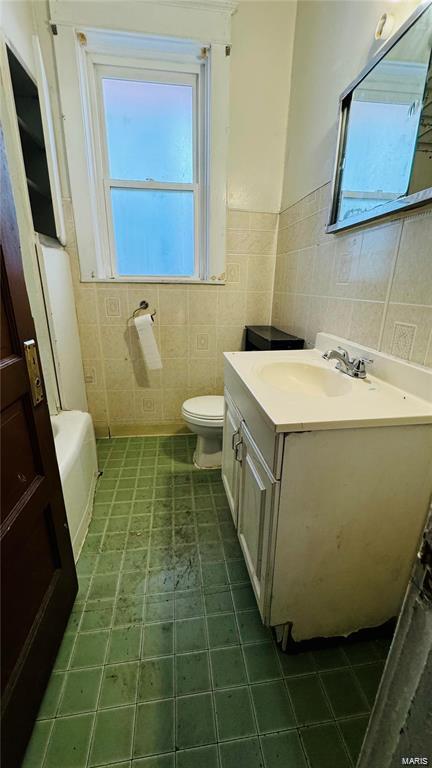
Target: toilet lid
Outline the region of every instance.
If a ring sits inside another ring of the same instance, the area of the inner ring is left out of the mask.
[[[211,420],[219,420],[223,419],[224,411],[224,396],[201,396],[186,400],[183,404],[183,411],[192,415],[199,416]]]

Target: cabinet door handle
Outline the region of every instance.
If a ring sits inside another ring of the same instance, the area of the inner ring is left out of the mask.
[[[242,453],[243,453],[241,449],[243,445],[243,441],[240,437],[240,439],[235,445],[234,450],[235,460],[241,463],[243,458]]]
[[[236,432],[233,433],[232,438],[232,450],[235,451],[236,447],[236,446],[241,440],[239,433],[239,429],[237,429]],[[236,442],[236,438],[240,438],[240,440]]]

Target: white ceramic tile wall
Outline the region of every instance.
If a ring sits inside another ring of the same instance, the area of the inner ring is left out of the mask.
[[[241,349],[245,324],[266,324],[270,323],[276,246],[277,214],[229,210],[227,237],[227,283],[223,286],[202,285],[128,284],[84,284],[80,282],[71,206],[66,200],[68,227],[68,247],[73,263],[74,283],[89,406],[98,435],[117,434],[149,431],[153,425],[182,423],[180,408],[186,398],[202,394],[223,393],[223,352]],[[134,327],[128,320],[141,299],[145,299],[156,309],[155,330],[164,366],[161,371],[147,372],[137,345]]]
[[[335,235],[325,234],[330,194],[329,185],[325,185],[287,209],[280,214],[274,287],[272,323],[305,338],[307,346],[312,346],[318,330],[329,332],[423,365],[432,366],[432,208],[421,209],[385,222],[366,226]]]

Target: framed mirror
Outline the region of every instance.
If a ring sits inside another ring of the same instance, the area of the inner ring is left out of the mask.
[[[333,185],[332,202],[327,232],[335,232],[412,207],[419,206],[432,201],[432,0],[421,5],[393,37],[384,45],[354,82],[341,94],[338,143]]]

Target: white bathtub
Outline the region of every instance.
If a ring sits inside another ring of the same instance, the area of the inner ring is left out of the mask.
[[[67,516],[75,560],[77,560],[85,537],[91,516],[95,486],[98,472],[97,464],[96,443],[92,421],[89,413],[78,411],[62,411],[57,415],[51,417],[55,446]]]

